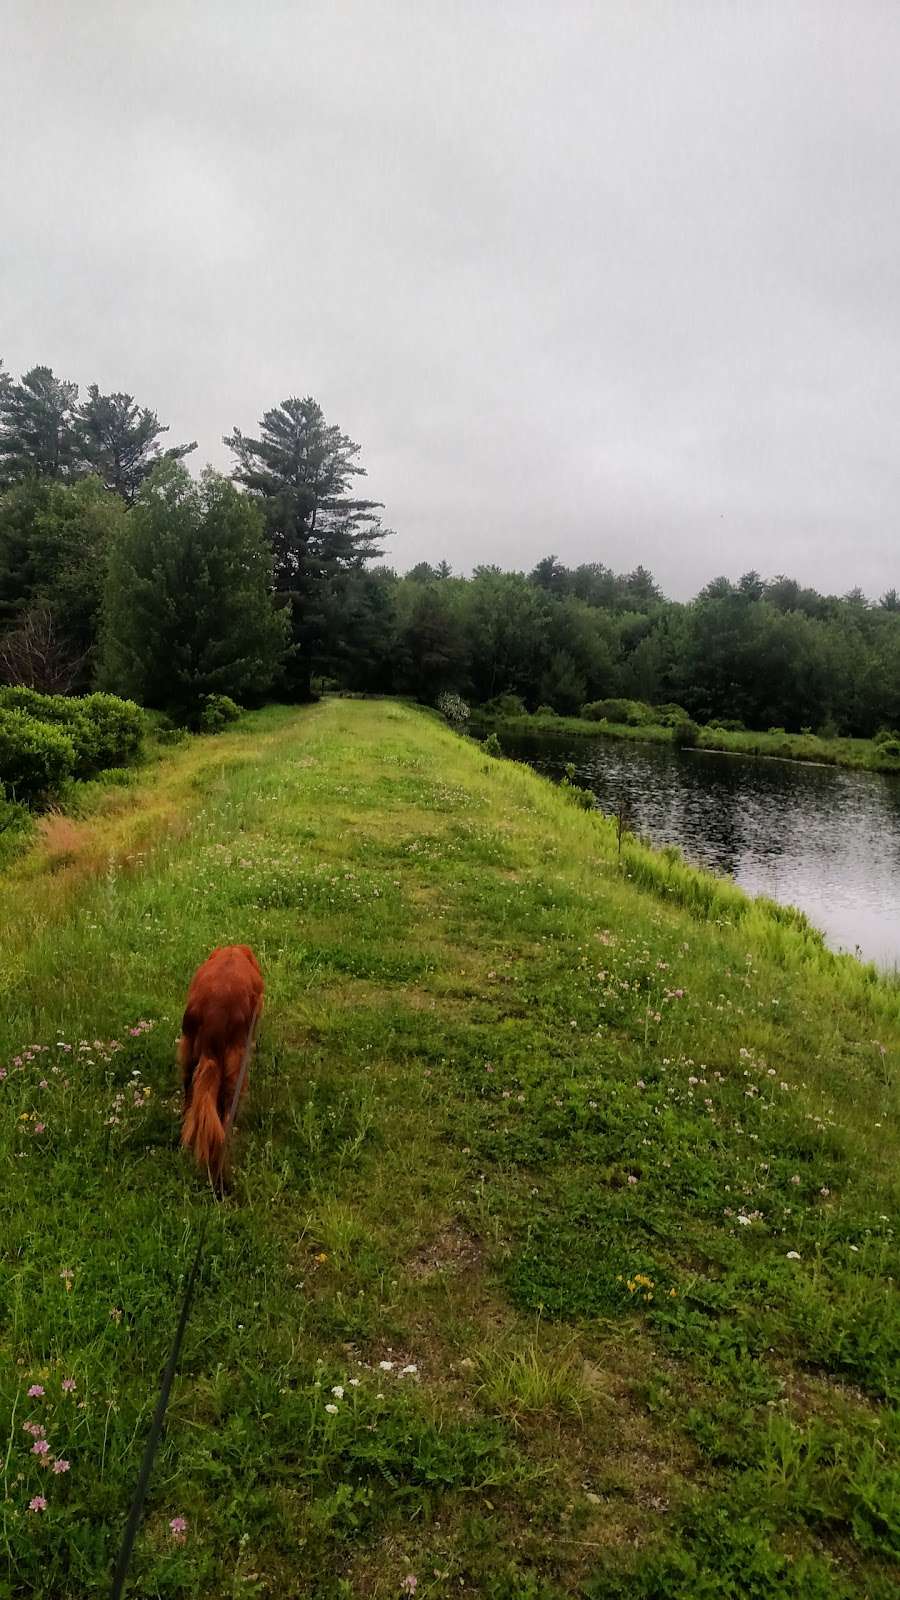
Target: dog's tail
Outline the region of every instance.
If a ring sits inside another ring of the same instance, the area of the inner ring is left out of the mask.
[[[225,1133],[218,1106],[223,1077],[222,1066],[213,1056],[203,1055],[194,1072],[190,1104],[185,1114],[182,1130],[182,1144],[191,1149],[199,1165],[208,1168],[213,1178],[219,1178],[225,1142]]]

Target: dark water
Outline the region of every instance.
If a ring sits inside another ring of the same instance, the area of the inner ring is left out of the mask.
[[[763,894],[803,910],[835,949],[845,950],[889,968],[900,967],[900,778],[805,764],[743,758],[607,739],[569,741],[544,737],[503,740],[504,752],[560,778],[568,761],[575,765],[577,782],[593,790],[603,810],[614,813],[624,801],[629,827],[657,844],[677,844],[691,861],[730,875],[751,894]]]

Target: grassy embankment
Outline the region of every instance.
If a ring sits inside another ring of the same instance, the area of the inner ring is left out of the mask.
[[[816,735],[774,732],[734,731],[702,726],[696,748],[740,755],[809,762],[891,773],[900,773],[900,761],[895,755],[885,753],[874,740],[854,738],[822,738]],[[472,730],[480,734],[492,731],[513,738],[531,735],[627,739],[637,742],[670,744],[675,742],[673,728],[650,723],[639,725],[593,721],[581,718],[544,715],[526,715],[507,717],[486,716],[476,709],[472,716]]]
[[[105,1592],[206,1191],[178,1152],[173,1044],[188,974],[214,943],[251,940],[268,975],[269,1005],[237,1147],[235,1194],[212,1218],[209,1248],[136,1555],[134,1596],[400,1596],[480,1595],[505,1600],[889,1596],[898,1557],[898,993],[847,958],[832,957],[793,914],[752,906],[737,890],[629,842],[618,862],[613,827],[522,767],[489,759],[420,711],[351,701],[249,716],[234,732],[175,748],[133,787],[105,794],[91,818],[45,822],[44,839],[2,877],[0,1140],[2,1144],[2,1594],[68,1600]]]

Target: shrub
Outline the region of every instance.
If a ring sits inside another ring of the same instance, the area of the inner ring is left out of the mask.
[[[198,729],[203,733],[218,734],[229,724],[238,720],[241,714],[240,708],[232,698],[223,694],[209,694],[204,697],[197,721]]]
[[[135,702],[104,693],[93,693],[76,702],[82,709],[94,728],[96,744],[95,749],[96,765],[101,768],[125,765],[135,760],[140,752],[145,726],[143,713]]]
[[[495,732],[491,732],[483,743],[483,748],[486,754],[496,757],[502,757],[503,752],[498,738]]]
[[[553,706],[545,704],[541,704],[534,713],[534,717],[556,717],[558,714]]]
[[[892,737],[887,739],[879,741],[876,746],[877,758],[881,760],[900,761],[900,738]]]
[[[491,716],[504,717],[515,717],[527,714],[527,709],[521,697],[511,692],[505,692],[495,696],[482,705],[481,710]]]
[[[611,698],[587,703],[581,707],[581,717],[587,720],[598,721],[605,720],[609,722],[637,726],[652,723],[655,719],[653,708],[643,702],[619,698]]]
[[[672,727],[672,742],[679,748],[689,748],[697,745],[700,735],[700,728],[692,719],[676,722]]]
[[[62,695],[49,695],[21,686],[0,688],[0,708],[13,712],[20,712],[43,723],[59,726],[71,741],[74,752],[74,776],[81,777],[88,775],[96,766],[107,764],[96,760],[94,728],[81,709],[82,702]]]
[[[74,775],[76,762],[75,748],[70,737],[59,728],[36,719],[23,711],[0,708],[0,779],[16,800],[28,803],[38,800],[59,789],[62,784]]]
[[[678,724],[691,721],[689,713],[682,707],[675,703],[669,703],[654,708],[654,721],[663,726],[673,727]]]
[[[708,726],[713,729],[729,732],[745,732],[746,728],[744,722],[736,718],[718,718],[709,722]]]
[[[873,741],[876,746],[882,746],[900,740],[900,733],[894,730],[882,727],[874,736]]]
[[[85,777],[97,770],[130,763],[139,753],[144,727],[143,714],[135,704],[107,694],[94,694],[84,697],[47,695],[19,686],[0,689],[0,707],[10,711],[19,711],[44,723],[60,726],[72,742],[75,755],[75,776]]]
[[[468,722],[470,714],[470,706],[457,694],[446,690],[437,697],[437,708],[451,726],[458,728],[463,726]]]

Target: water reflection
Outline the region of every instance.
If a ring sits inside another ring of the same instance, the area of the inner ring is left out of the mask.
[[[616,812],[623,803],[630,826],[656,843],[676,843],[690,860],[733,876],[747,891],[801,907],[835,948],[853,951],[886,967],[900,966],[900,779],[808,764],[751,759],[610,740],[568,742],[544,736],[503,743],[507,752],[558,778],[571,761],[579,783],[594,790],[604,811]]]

